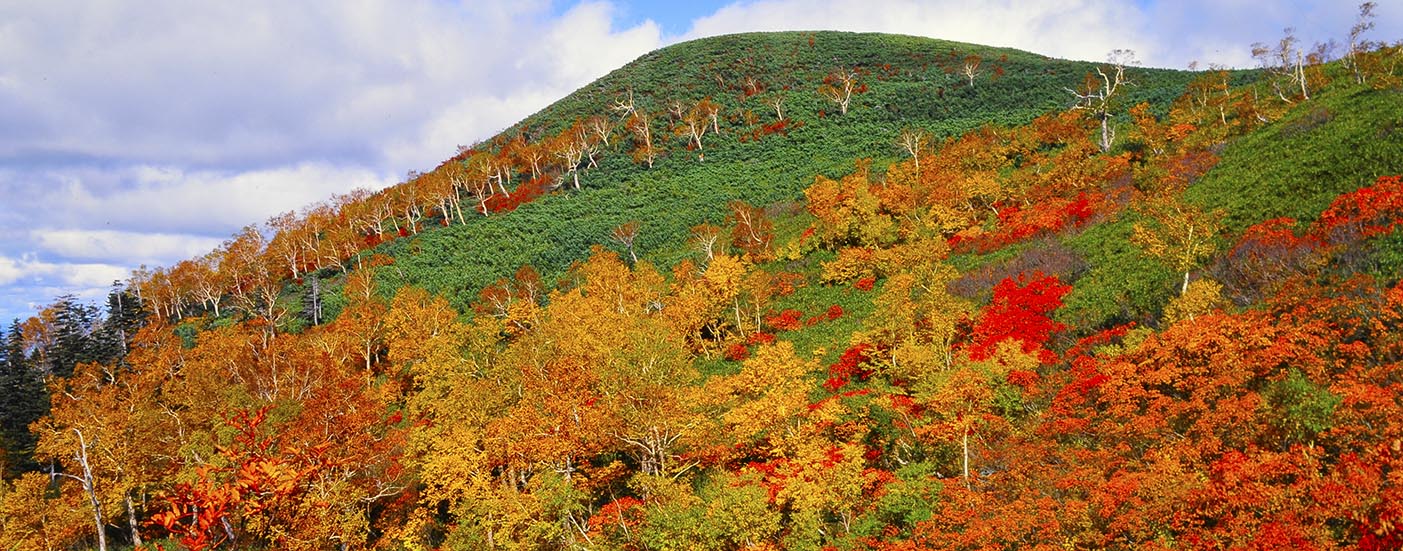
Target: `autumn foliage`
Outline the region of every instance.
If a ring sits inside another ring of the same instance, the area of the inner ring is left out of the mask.
[[[1053,334],[1063,330],[1066,326],[1051,319],[1050,314],[1062,305],[1061,299],[1072,288],[1060,282],[1056,277],[1034,274],[1017,280],[1007,278],[994,287],[992,303],[983,310],[971,330],[969,354],[973,360],[982,360],[991,357],[1000,342],[1015,340],[1023,353],[1036,354],[1042,363],[1054,363],[1057,355],[1045,347]]]
[[[1338,197],[1320,216],[1311,230],[1317,238],[1334,243],[1344,242],[1394,232],[1403,222],[1403,176],[1382,176],[1373,185]]]
[[[552,194],[591,194],[597,172],[622,165],[665,179],[676,164],[714,163],[728,141],[809,140],[826,124],[864,124],[882,82],[930,63],[959,82],[952,95],[998,84],[1020,64],[991,52],[915,53],[908,64],[823,66],[823,83],[765,82],[746,63],[677,67],[705,73],[716,89],[666,101],[617,90],[612,118],[589,113],[464,149],[443,165],[380,192],[356,192],[242,231],[205,257],[138,273],[112,313],[115,334],[59,305],[16,327],[0,346],[5,388],[47,388],[50,407],[19,432],[33,435],[27,470],[0,481],[0,549],[77,549],[104,536],[138,548],[227,549],[688,549],[917,551],[987,549],[1398,549],[1403,539],[1403,285],[1389,269],[1403,213],[1403,178],[1387,175],[1337,196],[1316,216],[1228,223],[1226,210],[1191,200],[1190,191],[1219,167],[1223,145],[1308,100],[1264,81],[1240,85],[1218,71],[1203,73],[1167,111],[1106,101],[1095,118],[1078,108],[950,135],[909,127],[897,140],[895,161],[853,160],[844,174],[813,175],[799,203],[766,204],[727,197],[712,221],[637,220],[613,211],[608,234],[578,236],[589,253],[554,268],[511,265],[485,281],[438,294],[401,283],[432,240],[394,242],[486,217],[540,216],[532,203]],[[1355,57],[1363,81],[1389,82],[1388,48]],[[641,250],[651,230],[670,224],[687,237]],[[805,124],[789,116],[821,107],[827,120]],[[105,343],[118,352],[83,356]]]

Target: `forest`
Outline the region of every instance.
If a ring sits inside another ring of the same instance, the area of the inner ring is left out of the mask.
[[[383,190],[360,190],[247,226],[210,253],[165,267],[141,267],[96,306],[63,296],[35,317],[8,324],[0,344],[0,549],[786,550],[1403,549],[1403,44],[1372,37],[1372,2],[1336,43],[1306,47],[1290,33],[1253,46],[1257,69],[1147,70],[1121,49],[1101,63],[1058,60],[1020,51],[904,36],[829,32],[756,33],[701,39],[650,53],[487,140]]]

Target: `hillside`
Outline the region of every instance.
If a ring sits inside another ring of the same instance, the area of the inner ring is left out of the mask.
[[[137,275],[100,310],[66,299],[9,332],[0,353],[5,480],[0,481],[0,549],[73,549],[114,546],[208,549],[962,550],[967,549],[1398,549],[1403,543],[1403,135],[1403,46],[1374,45],[1340,61],[1301,56],[1302,64],[1239,72],[1183,72],[1049,59],[1031,53],[903,36],[820,32],[733,35],[680,44],[648,54],[433,169],[386,190],[350,194],[241,233],[209,255]]]
[[[836,177],[851,169],[854,159],[867,157],[883,166],[904,155],[896,141],[903,128],[924,129],[937,141],[986,125],[1017,125],[1074,103],[1066,88],[1077,88],[1093,64],[1052,59],[1025,52],[906,36],[819,32],[744,34],[683,43],[650,53],[563,99],[488,142],[503,143],[520,132],[536,142],[578,120],[601,115],[614,117],[608,108],[631,95],[638,108],[663,119],[669,103],[679,102],[688,107],[707,97],[725,113],[717,134],[703,137],[703,162],[685,138],[659,126],[661,157],[651,169],[629,160],[626,133],[603,151],[598,168],[584,170],[582,192],[547,197],[524,206],[509,217],[489,217],[391,245],[386,250],[409,277],[395,284],[412,284],[446,296],[461,310],[474,300],[482,287],[528,264],[553,278],[586,254],[592,244],[608,243],[609,230],[632,219],[642,225],[634,247],[640,256],[669,267],[688,254],[681,246],[690,227],[703,222],[723,223],[731,199],[762,206],[797,199],[817,174]],[[1184,71],[1137,70],[1135,84],[1124,99],[1128,105],[1148,100],[1162,113],[1192,77]],[[816,92],[835,69],[860,67],[862,92],[855,94],[847,116]],[[959,71],[970,54],[982,58],[973,85]],[[783,97],[783,131],[766,135],[765,128],[780,122],[768,100]]]

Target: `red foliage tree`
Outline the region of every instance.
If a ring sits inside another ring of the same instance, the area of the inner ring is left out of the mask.
[[[990,252],[1011,244],[1041,235],[1055,233],[1069,227],[1079,226],[1091,218],[1096,212],[1096,205],[1102,198],[1081,192],[1073,199],[1048,198],[1026,207],[1008,205],[998,209],[998,227],[995,231],[968,238],[958,234],[951,238],[951,246],[961,250],[970,250],[982,252]]]
[[[865,380],[873,374],[870,368],[871,356],[875,348],[867,344],[857,344],[847,349],[840,357],[838,361],[828,366],[828,377],[823,386],[833,392],[849,383],[852,379]]]
[[[804,326],[803,319],[803,313],[797,310],[791,309],[786,309],[775,315],[766,318],[765,321],[768,325],[779,331],[791,331],[799,329]]]
[[[1046,276],[1035,272],[1031,277],[1020,276],[1017,281],[1007,277],[994,288],[992,303],[982,311],[971,332],[969,350],[970,358],[977,361],[991,358],[999,343],[1011,339],[1020,341],[1022,351],[1026,353],[1037,353],[1042,362],[1049,363],[1056,361],[1056,356],[1044,347],[1053,333],[1063,330],[1064,325],[1051,319],[1049,315],[1062,305],[1062,297],[1071,290],[1071,286],[1063,284],[1054,276]]]
[[[1282,217],[1265,221],[1247,228],[1243,236],[1220,263],[1218,278],[1222,280],[1227,295],[1241,304],[1247,304],[1265,297],[1290,278],[1305,274],[1319,258],[1318,252],[1321,242],[1313,236],[1298,237],[1293,230],[1297,223],[1294,219]]]
[[[737,200],[731,202],[728,206],[730,213],[727,218],[732,227],[732,245],[736,248],[745,253],[747,257],[756,260],[769,259],[771,252],[771,246],[774,238],[773,224],[766,213],[764,208],[752,206],[742,201]]]
[[[1390,233],[1403,223],[1403,175],[1378,177],[1374,185],[1341,195],[1322,213],[1312,229],[1312,235],[1332,244],[1346,243],[1359,239]]]

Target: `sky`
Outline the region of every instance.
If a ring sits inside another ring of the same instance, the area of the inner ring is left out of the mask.
[[[644,53],[680,41],[735,32],[820,29],[889,32],[1024,49],[1056,57],[1097,61],[1114,49],[1131,48],[1145,66],[1183,68],[1191,61],[1247,67],[1252,42],[1273,42],[1290,26],[1306,44],[1345,37],[1355,18],[1357,3],[1341,0],[756,0],[752,1],[344,0],[193,2],[186,0],[0,0],[0,326],[30,315],[63,294],[94,301],[139,266],[164,266],[209,252],[242,227],[359,188],[377,189],[400,181],[409,170],[428,170],[463,146],[476,143]],[[1378,0],[1374,40],[1403,40],[1403,0]]]

